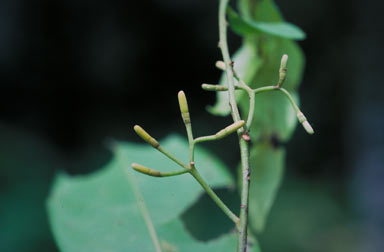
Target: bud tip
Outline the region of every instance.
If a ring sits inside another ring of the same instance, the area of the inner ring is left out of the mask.
[[[141,126],[137,125],[135,125],[134,128],[134,130],[138,136],[139,136],[145,141],[151,145],[155,148],[156,148],[160,145],[159,144],[156,139],[155,139],[148,134]]]
[[[226,70],[226,66],[224,62],[222,61],[217,61],[216,63],[216,67],[221,70],[224,71]]]
[[[306,121],[302,123],[303,126],[307,133],[312,135],[313,133],[314,135],[314,131],[312,127],[309,123],[310,122]]]
[[[178,95],[178,99],[181,113],[188,113],[189,111],[186,97],[184,92],[182,90],[180,91],[179,91]]]
[[[281,61],[281,65],[283,65],[285,67],[287,63],[288,59],[288,55],[286,54],[285,53],[282,57]]]

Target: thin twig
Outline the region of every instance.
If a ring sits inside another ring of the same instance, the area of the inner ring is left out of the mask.
[[[217,195],[212,189],[205,181],[198,172],[197,169],[191,169],[189,172],[199,183],[204,189],[206,192],[211,198],[226,215],[238,226],[239,222],[239,217],[236,216],[226,205]]]
[[[238,108],[235,100],[234,81],[233,77],[232,63],[229,52],[228,48],[227,39],[227,22],[225,17],[226,15],[226,11],[228,4],[229,0],[220,0],[219,9],[219,47],[221,50],[222,55],[225,65],[228,84],[229,102],[233,119],[235,122],[240,120],[240,116]]]
[[[197,170],[195,166],[194,157],[195,143],[196,143],[193,137],[192,131],[191,120],[187,100],[184,92],[180,91],[178,94],[179,105],[184,124],[185,124],[188,137],[189,145],[189,157],[190,161],[189,165],[187,169],[189,173],[193,176],[206,192],[218,206],[237,226],[239,222],[239,219],[227,206],[217,195],[208,184],[201,176]],[[240,121],[233,124],[218,132],[215,136],[216,138],[220,138],[233,132],[244,125],[244,121]]]
[[[238,245],[237,252],[247,252],[247,237],[248,215],[249,189],[250,168],[249,155],[250,157],[249,148],[249,142],[247,142],[248,136],[245,138],[241,129],[238,131],[239,135],[239,142],[241,154],[242,174],[241,204],[240,213],[240,222],[238,228]],[[228,85],[229,102],[230,104],[232,117],[235,122],[241,120],[235,98],[235,88],[233,76],[232,64],[228,50],[227,39],[227,30],[226,11],[229,0],[220,0],[219,9],[219,39],[220,37],[219,46],[225,63]]]
[[[249,108],[248,115],[246,123],[246,129],[249,130],[251,126],[253,119],[255,107],[255,94],[253,90],[244,82],[236,72],[237,71],[233,70],[234,76],[237,80],[239,83],[239,88],[240,88],[246,91],[249,97]]]

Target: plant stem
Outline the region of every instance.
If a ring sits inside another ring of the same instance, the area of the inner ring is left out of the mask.
[[[179,160],[175,157],[160,146],[158,147],[157,148],[158,152],[159,151],[167,157],[176,163],[180,166],[187,170],[189,170],[189,166],[185,164],[181,161]]]
[[[290,93],[285,89],[277,86],[267,86],[259,88],[253,90],[254,92],[254,94],[263,93],[261,92],[276,91],[281,91],[289,100],[292,106],[296,113],[299,112],[300,112],[300,110]]]
[[[246,123],[246,129],[249,130],[251,126],[254,114],[255,104],[255,94],[253,90],[241,79],[237,73],[233,70],[234,76],[237,80],[239,83],[239,87],[247,92],[249,97],[249,108],[248,115]]]
[[[232,64],[228,48],[227,41],[227,30],[226,11],[229,0],[220,0],[219,9],[219,46],[221,50],[222,56],[225,63],[228,86],[229,101],[231,109],[231,113],[234,121],[236,122],[240,120],[240,116],[237,105],[235,100],[234,77],[232,69]]]
[[[194,168],[189,171],[191,175],[195,178],[204,189],[207,193],[212,199],[222,210],[236,225],[237,227],[239,223],[239,219],[225,204],[216,194],[211,188],[205,181],[198,172],[195,168]]]
[[[238,228],[239,222],[240,222],[239,217],[236,216],[227,206],[217,195],[207,183],[201,176],[197,170],[195,166],[194,161],[191,161],[190,166],[188,169],[188,171],[198,182],[203,188],[206,192],[211,198],[226,215],[235,223],[237,228]],[[191,142],[190,141],[190,145],[192,156],[194,152],[194,150],[195,144],[199,141],[195,142],[200,138],[198,138]],[[213,140],[215,139],[210,139]]]
[[[193,143],[194,139],[193,137],[192,128],[191,124],[185,124],[188,138],[189,146],[189,158],[190,162],[194,162],[194,148]]]
[[[287,90],[283,88],[279,88],[280,91],[284,93],[289,100],[296,113],[299,112],[300,112],[300,110],[293,98]]]
[[[249,143],[244,138],[240,137],[239,140],[241,155],[242,173],[241,198],[240,219],[238,235],[238,252],[247,252],[247,238],[248,216],[249,191],[250,183],[250,176],[251,172],[250,165],[250,160]]]
[[[240,220],[238,228],[238,245],[237,252],[247,252],[247,237],[248,215],[249,189],[250,166],[249,157],[249,143],[244,139],[242,133],[242,129],[238,130],[239,136],[239,142],[241,154],[242,174],[241,204],[240,213]],[[229,99],[233,120],[236,122],[240,120],[240,117],[238,109],[235,98],[235,91],[233,75],[232,64],[229,53],[228,49],[227,40],[227,30],[226,11],[229,0],[220,0],[219,9],[219,37],[220,39],[219,44],[224,61],[226,66],[226,70],[228,85],[228,89]]]

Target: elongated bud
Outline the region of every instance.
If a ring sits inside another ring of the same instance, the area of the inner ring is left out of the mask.
[[[183,91],[179,91],[178,95],[178,99],[181,113],[188,113],[189,111],[187,102],[185,94]]]
[[[161,177],[162,176],[161,172],[158,171],[147,167],[136,163],[131,164],[132,168],[138,172],[151,176],[157,177]]]
[[[280,87],[282,86],[286,78],[287,71],[287,67],[288,55],[286,54],[285,53],[282,57],[279,72],[279,80],[277,86]]]
[[[158,148],[160,145],[155,138],[151,137],[143,128],[138,125],[135,125],[134,128],[135,132],[145,141],[151,145],[155,148]]]
[[[244,126],[245,125],[245,121],[243,120],[239,121],[238,121],[230,125],[216,133],[215,135],[217,139],[220,139],[236,131],[240,128]]]
[[[307,132],[307,133],[312,134],[314,134],[314,131],[312,127],[309,123],[310,122],[306,121],[302,123],[302,125]]]
[[[217,61],[216,64],[215,64],[217,68],[223,71],[225,71],[226,70],[226,66],[224,62],[222,61]]]
[[[183,91],[179,91],[178,96],[179,105],[182,117],[185,124],[189,124],[191,123],[188,106],[187,100],[184,92]]]
[[[302,125],[308,134],[314,134],[314,130],[313,129],[304,115],[300,110],[297,114],[297,117],[299,121]]]
[[[226,91],[229,89],[226,86],[220,85],[206,84],[202,84],[202,89],[208,91]]]

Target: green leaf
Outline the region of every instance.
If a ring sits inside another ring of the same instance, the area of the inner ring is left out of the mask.
[[[148,227],[153,225],[156,231],[158,239],[163,251],[212,251],[216,247],[223,251],[233,251],[236,244],[234,234],[227,235],[218,239],[206,243],[195,241],[183,227],[179,217],[190,205],[194,203],[202,192],[201,186],[188,174],[167,178],[155,178],[135,173],[130,168],[130,163],[135,162],[161,170],[167,170],[180,169],[176,165],[148,145],[128,143],[118,143],[115,147],[115,158],[103,169],[91,175],[72,177],[62,174],[58,176],[48,201],[48,209],[52,229],[61,251],[156,251]],[[196,164],[203,177],[214,187],[229,187],[233,186],[232,178],[223,164],[214,158],[206,151],[198,149],[196,153]],[[172,136],[161,142],[163,147],[183,160],[187,160],[188,150],[188,144],[181,137]],[[149,217],[145,215],[139,201],[148,209]]]
[[[228,7],[227,9],[228,19],[231,29],[239,35],[248,35],[250,34],[255,33],[255,28],[248,22],[239,16],[232,8]]]
[[[250,225],[253,230],[257,232],[263,231],[267,218],[276,196],[277,191],[281,183],[284,167],[284,162],[285,152],[283,148],[275,148],[268,144],[258,144],[251,152],[251,165],[252,169],[251,174],[251,178],[249,206],[249,213]]]
[[[227,10],[228,15],[228,19],[232,29],[234,31],[240,35],[249,35],[256,34],[259,32],[261,32],[279,37],[291,39],[296,40],[303,40],[306,36],[304,32],[298,27],[290,23],[284,22],[278,21],[280,22],[272,22],[254,21],[248,20],[241,18],[233,9],[229,8]]]
[[[265,33],[273,35],[280,37],[285,38],[296,40],[302,40],[306,38],[306,36],[304,32],[298,27],[293,24],[285,22],[278,22],[274,23],[270,22],[271,23],[263,22],[252,22],[251,25],[257,30],[259,30]]]
[[[250,9],[250,10],[253,15],[254,20],[266,22],[276,22],[283,21],[283,17],[278,7],[275,3],[274,0],[256,0],[258,1],[254,1],[254,3]]]

